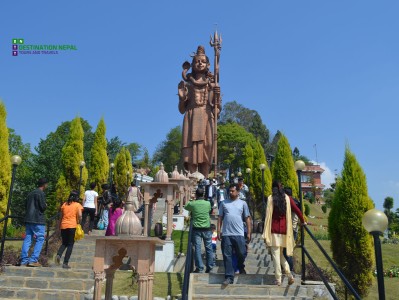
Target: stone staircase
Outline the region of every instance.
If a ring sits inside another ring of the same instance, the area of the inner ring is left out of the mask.
[[[75,243],[71,258],[69,264],[72,269],[63,269],[62,264],[59,266],[55,265],[53,261],[49,260],[50,267],[33,268],[22,266],[23,267],[9,266],[5,266],[5,272],[0,274],[0,299],[15,299],[66,300],[79,300],[92,299],[91,291],[93,287],[94,283],[92,267],[95,245],[95,241],[96,236],[104,235],[104,231],[93,231],[93,236],[87,236],[82,240]]]
[[[298,274],[293,285],[289,286],[287,277],[283,275],[282,286],[273,285],[275,280],[273,263],[271,257],[268,253],[260,234],[255,234],[249,248],[248,255],[245,262],[247,274],[236,275],[233,284],[226,287],[222,285],[224,279],[224,269],[220,245],[218,242],[217,258],[216,265],[210,274],[201,273],[197,274],[192,273],[190,277],[190,284],[189,299],[196,300],[233,299],[290,299],[294,300],[301,299],[305,300],[316,299],[332,299],[327,289],[323,284],[309,285],[301,285],[301,281]]]

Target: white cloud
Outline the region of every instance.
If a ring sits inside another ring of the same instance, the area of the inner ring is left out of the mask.
[[[325,188],[330,188],[330,184],[335,182],[335,175],[333,171],[329,168],[325,162],[321,162],[320,164],[319,162],[321,169],[322,167],[325,171],[322,173],[321,177],[321,181],[325,186]],[[316,164],[316,162],[312,161],[312,163]]]

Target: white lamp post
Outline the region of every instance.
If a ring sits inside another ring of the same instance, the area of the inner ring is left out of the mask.
[[[385,300],[385,291],[383,274],[383,270],[382,253],[381,248],[380,235],[387,229],[388,225],[388,218],[383,212],[376,209],[372,209],[367,211],[364,215],[362,219],[362,223],[365,228],[368,232],[372,234],[374,241],[375,254],[377,270],[378,289],[379,295],[379,300]]]
[[[303,202],[302,196],[301,177],[301,173],[305,168],[305,163],[301,160],[296,160],[294,166],[295,168],[297,173],[299,189],[299,195],[301,212],[303,213],[302,206],[303,208],[302,200]],[[304,245],[304,227],[300,225],[301,239],[301,280],[304,281],[305,279],[305,254],[303,249]]]

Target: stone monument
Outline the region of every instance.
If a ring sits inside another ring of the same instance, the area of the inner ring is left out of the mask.
[[[218,83],[219,77],[219,58],[221,46],[221,39],[215,31],[214,39],[211,38],[211,45],[215,50],[215,54],[214,75],[209,71],[210,65],[209,59],[205,53],[205,48],[199,45],[197,51],[193,57],[191,64],[187,61],[183,63],[182,81],[178,85],[178,90],[179,102],[178,106],[180,113],[184,115],[182,131],[182,157],[185,169],[192,173],[198,171],[207,177],[213,164],[216,172],[217,160],[217,121],[221,108],[220,88]],[[191,73],[186,73],[192,68]]]

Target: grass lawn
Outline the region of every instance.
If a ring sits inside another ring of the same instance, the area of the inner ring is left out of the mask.
[[[172,240],[174,241],[175,249],[175,255],[176,257],[178,253],[182,253],[186,254],[187,252],[187,247],[189,232],[187,231],[173,230],[172,235]]]
[[[169,295],[174,296],[181,295],[181,290],[183,282],[183,274],[179,273],[154,273],[153,297],[161,297],[165,298]],[[129,295],[127,296],[137,295],[138,286],[136,282],[132,287],[132,271],[117,271],[115,275],[113,287],[113,294],[116,295]],[[105,289],[102,290],[105,292]]]
[[[308,218],[308,222],[316,225],[312,226],[309,226],[314,235],[322,234],[325,230],[320,228],[320,225],[327,226],[328,222],[328,210],[326,215],[323,213],[320,205],[312,204],[306,201],[310,207],[310,215],[317,217],[315,218]],[[392,266],[399,266],[399,245],[389,244],[382,244],[382,252],[384,269],[388,269]],[[318,248],[308,235],[305,235],[305,246],[320,268],[329,270],[333,270],[330,265]],[[399,278],[392,278],[384,277],[386,299],[398,299],[399,291]],[[370,300],[378,299],[378,290],[377,279],[374,277],[372,285],[369,290],[369,295],[363,299]],[[301,253],[300,249],[295,249],[294,254],[296,261],[295,271],[300,274],[300,261]],[[330,247],[330,240],[318,240],[331,258],[332,254]],[[334,270],[332,274],[336,274]]]
[[[22,247],[22,245],[23,241],[21,240],[17,240],[19,241],[5,241],[5,247],[9,247],[9,246],[15,249],[16,250],[21,249]]]

